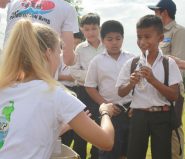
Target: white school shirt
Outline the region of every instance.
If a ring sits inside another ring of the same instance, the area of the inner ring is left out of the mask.
[[[48,25],[57,32],[58,32],[60,36],[62,32],[69,31],[76,33],[74,32],[79,32],[77,14],[74,8],[68,3],[63,0],[47,0],[49,1],[41,0],[11,0],[11,1],[8,8],[7,17],[7,25],[5,33],[5,42],[12,28],[18,20],[24,17],[31,17],[32,21],[42,23]]]
[[[105,52],[96,56],[90,63],[85,82],[85,85],[83,85],[87,87],[91,87],[95,88],[98,87],[98,90],[101,96],[106,100],[115,104],[119,104],[121,105],[131,101],[131,94],[128,95],[123,98],[118,95],[118,88],[115,87],[116,81],[122,66],[126,61],[134,56],[134,55],[128,53],[122,52],[117,60],[116,60],[113,58],[105,51]]]
[[[0,142],[4,142],[3,148],[0,148],[0,158],[3,159],[49,159],[53,150],[55,142],[59,135],[61,128],[65,124],[69,122],[85,108],[85,105],[76,98],[71,95],[67,94],[61,87],[57,86],[55,90],[49,90],[47,83],[41,80],[34,80],[32,81],[18,84],[0,91],[0,129],[1,127],[0,136]],[[6,117],[5,114],[10,116],[10,122],[7,115]],[[10,102],[12,100],[13,104]]]
[[[164,104],[170,105],[170,102],[158,91],[152,85],[147,82],[146,83],[143,89],[139,88],[139,87],[137,84],[135,87],[134,93],[130,107],[133,108],[148,108],[152,106],[161,106],[166,105]],[[163,55],[161,50],[160,50],[157,57],[155,61],[151,67],[153,74],[157,80],[158,80],[162,83],[164,83],[164,69],[162,61],[163,61]],[[182,77],[179,69],[175,61],[171,58],[169,58],[169,86],[180,83],[182,81]],[[118,87],[122,85],[127,85],[130,79],[130,71],[132,60],[128,60],[122,68],[118,77],[118,79],[116,85]]]
[[[95,48],[88,43],[88,41],[84,41],[77,46],[75,50],[76,56],[76,60],[75,65],[71,66],[70,69],[70,73],[72,76],[76,81],[76,83],[83,86],[85,81],[85,79],[87,72],[90,61],[97,55],[103,52],[105,48],[104,47],[101,42],[98,47],[99,48]]]
[[[59,70],[58,75],[58,76],[63,75],[70,75],[70,73],[69,66],[68,66],[64,63],[63,56],[63,54],[61,57]],[[71,81],[64,80],[66,81],[62,80],[59,80],[59,83],[60,81],[63,85],[67,86],[72,87],[76,85],[75,82]]]

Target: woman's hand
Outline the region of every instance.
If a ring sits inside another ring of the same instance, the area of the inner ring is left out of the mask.
[[[100,114],[107,113],[108,113],[109,116],[112,117],[114,113],[114,105],[111,103],[106,103],[108,104],[102,103],[99,108],[99,110]]]

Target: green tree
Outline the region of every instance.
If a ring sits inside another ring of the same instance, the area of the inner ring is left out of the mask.
[[[71,4],[75,7],[78,14],[78,18],[80,16],[83,9],[81,6],[82,1],[80,0],[64,0]]]

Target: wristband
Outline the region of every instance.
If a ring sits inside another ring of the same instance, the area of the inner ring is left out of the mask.
[[[100,116],[101,119],[104,115],[107,115],[111,118],[110,114],[108,112],[103,112]]]

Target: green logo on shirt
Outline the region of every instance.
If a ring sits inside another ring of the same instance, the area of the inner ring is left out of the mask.
[[[1,113],[0,116],[0,149],[3,147],[4,143],[4,141],[8,133],[9,127],[9,123],[11,119],[11,115],[14,110],[14,101],[10,101],[8,106],[3,107],[2,111],[0,113]]]

